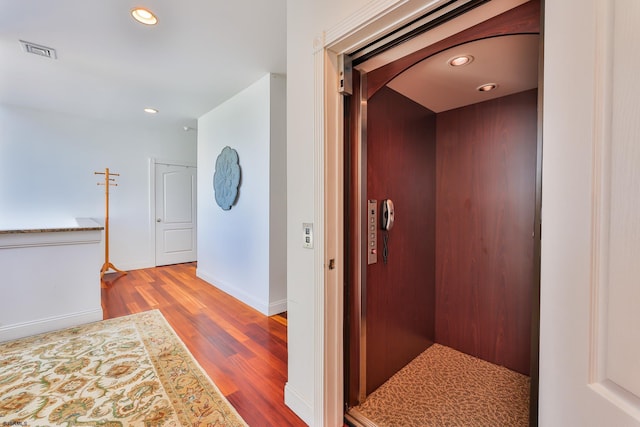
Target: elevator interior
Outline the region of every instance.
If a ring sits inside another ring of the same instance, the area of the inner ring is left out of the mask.
[[[539,282],[537,278],[539,189],[538,76],[540,5],[538,1],[526,2],[388,64],[372,69],[355,66],[354,93],[347,109],[349,125],[346,134],[348,246],[349,266],[346,297],[345,394],[347,408],[355,406],[434,342],[531,377],[533,387],[537,385],[536,307]],[[381,221],[386,200],[392,201],[395,220],[390,228]],[[375,210],[375,231],[371,229],[371,212]],[[466,64],[454,65],[460,57],[466,57]]]

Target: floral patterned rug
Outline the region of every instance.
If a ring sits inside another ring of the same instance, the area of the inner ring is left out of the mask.
[[[246,426],[246,424],[200,367],[158,310],[147,312],[85,325],[8,342],[0,343],[0,425],[41,426],[149,426],[204,426]]]

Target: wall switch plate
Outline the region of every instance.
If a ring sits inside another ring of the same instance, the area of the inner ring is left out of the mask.
[[[313,224],[311,223],[303,223],[303,248],[307,248],[312,249],[313,247]]]

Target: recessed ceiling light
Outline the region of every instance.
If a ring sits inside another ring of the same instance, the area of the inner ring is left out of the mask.
[[[154,108],[152,108],[146,107],[148,108],[144,108],[144,110],[145,112],[150,114],[154,114],[158,113],[158,110]]]
[[[143,24],[148,25],[153,25],[157,24],[158,20],[156,16],[152,12],[144,8],[138,7],[131,10],[131,14],[135,20]]]
[[[450,66],[455,67],[466,65],[467,65],[472,62],[474,58],[470,55],[460,55],[455,57],[454,57],[449,60],[448,63]]]
[[[481,92],[488,92],[493,90],[497,88],[498,85],[494,83],[487,83],[477,87],[477,90]]]

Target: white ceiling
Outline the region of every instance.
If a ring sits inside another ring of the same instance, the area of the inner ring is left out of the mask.
[[[268,73],[286,73],[286,0],[140,0],[0,0],[0,103],[50,110],[111,120],[130,121],[155,120],[158,125],[179,126],[195,126],[195,119],[217,106]],[[129,12],[135,6],[147,7],[159,16],[159,24],[152,27],[141,25],[132,19]],[[53,48],[58,52],[56,60],[25,53],[20,44],[20,39]],[[156,107],[160,113],[152,117],[143,112],[144,107]]]
[[[521,34],[482,39],[451,48],[429,57],[406,70],[388,83],[389,87],[436,113],[532,89],[538,86],[538,63],[539,35]],[[469,64],[457,67],[449,66],[449,60],[460,55],[471,55],[474,59]],[[487,83],[497,84],[497,88],[489,92],[480,92],[476,88]]]
[[[286,0],[179,0],[93,0],[89,2],[74,0],[0,0],[0,103],[119,121],[177,127],[195,127],[198,118],[270,72],[286,73]],[[388,85],[393,89],[436,112],[536,87],[538,36],[522,35],[482,40],[456,47],[428,58],[403,73]],[[147,7],[158,15],[159,23],[155,26],[145,26],[134,21],[129,12],[135,6]],[[23,52],[20,40],[55,48],[58,58],[54,60]],[[453,69],[445,61],[458,53],[472,54],[476,59],[470,65]],[[499,89],[491,93],[478,93],[475,89],[480,83],[497,82]],[[146,107],[158,108],[159,114],[150,116],[142,111]],[[501,0],[508,9],[523,0]]]

